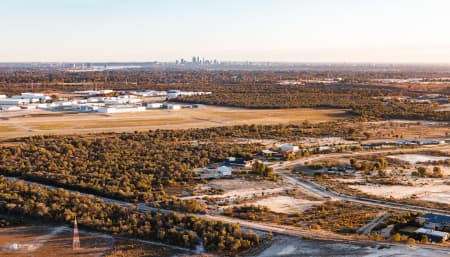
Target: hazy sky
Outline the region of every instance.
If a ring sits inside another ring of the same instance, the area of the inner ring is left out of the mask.
[[[0,0],[0,62],[14,61],[168,61],[198,55],[213,59],[229,60],[309,62],[441,62],[450,63],[450,0]]]

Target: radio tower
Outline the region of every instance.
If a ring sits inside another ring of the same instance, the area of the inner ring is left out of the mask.
[[[73,243],[73,250],[76,250],[80,248],[80,241],[78,231],[77,220],[75,216],[74,226]]]

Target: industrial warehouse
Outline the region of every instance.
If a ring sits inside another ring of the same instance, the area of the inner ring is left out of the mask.
[[[149,109],[157,109],[178,110],[186,108],[199,108],[203,106],[197,104],[187,105],[181,105],[174,102],[176,98],[184,96],[205,95],[211,94],[211,92],[188,92],[179,90],[157,91],[127,91],[99,90],[89,90],[87,91],[76,91],[68,93],[65,97],[61,97],[54,95],[46,95],[42,93],[22,93],[19,95],[13,95],[9,97],[5,95],[0,95],[0,111],[16,112],[24,110],[39,109],[48,111],[65,112],[82,112],[87,113],[92,112],[112,114],[113,113],[139,112],[145,111]],[[169,100],[174,101],[169,103]]]

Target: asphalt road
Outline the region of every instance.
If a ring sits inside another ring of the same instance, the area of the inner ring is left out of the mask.
[[[349,157],[361,155],[374,154],[388,153],[413,152],[419,150],[427,150],[448,149],[450,146],[427,146],[429,147],[424,147],[412,149],[396,149],[360,152],[352,153],[339,153],[320,155],[300,159],[292,161],[283,162],[282,164],[278,164],[272,165],[274,172],[278,174],[291,183],[301,187],[310,192],[324,198],[353,202],[398,210],[420,212],[428,212],[436,214],[445,215],[450,217],[450,212],[442,210],[417,206],[392,202],[378,200],[342,194],[328,189],[314,182],[304,179],[296,178],[289,174],[283,173],[283,170],[290,168],[297,165],[326,158],[336,158]]]

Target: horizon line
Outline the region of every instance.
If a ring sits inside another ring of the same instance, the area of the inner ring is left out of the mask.
[[[425,61],[419,62],[385,61],[272,61],[250,60],[226,60],[222,61],[217,59],[218,63],[216,64],[212,63],[208,64],[195,64],[199,66],[208,65],[213,66],[223,64],[278,64],[293,65],[316,64],[354,64],[387,65],[450,65],[450,61],[446,62],[431,62]],[[176,60],[177,61],[182,59],[177,59],[173,61],[164,61],[154,60],[150,61],[140,60],[129,60],[125,61],[117,60],[112,61],[100,60],[72,61],[68,60],[60,61],[0,61],[0,64],[79,64],[91,63],[102,64],[120,64],[127,63],[150,64],[176,64]],[[187,61],[186,64],[194,64],[190,61]],[[184,65],[179,63],[178,65]]]

